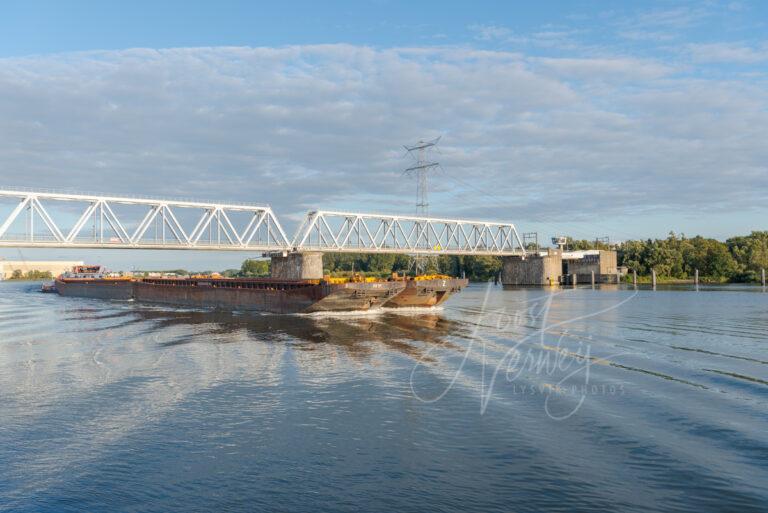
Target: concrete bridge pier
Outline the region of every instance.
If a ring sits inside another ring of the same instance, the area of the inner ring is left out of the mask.
[[[323,271],[322,252],[285,252],[283,253],[274,253],[269,255],[271,259],[271,277],[275,279],[288,280],[314,280],[323,278]]]
[[[559,284],[562,268],[562,251],[551,249],[544,253],[530,253],[524,257],[518,256],[502,256],[502,285],[517,286],[555,285]]]

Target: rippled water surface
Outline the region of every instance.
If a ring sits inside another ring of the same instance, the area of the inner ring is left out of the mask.
[[[0,511],[542,511],[768,511],[768,295],[757,288],[732,287],[703,290],[510,290],[474,284],[437,311],[331,316],[281,316],[182,310],[129,303],[67,298],[36,293],[32,283],[0,283]]]

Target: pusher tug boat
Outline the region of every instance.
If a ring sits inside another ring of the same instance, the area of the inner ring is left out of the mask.
[[[280,314],[365,310],[379,308],[406,288],[406,282],[364,279],[352,279],[339,282],[324,279],[318,280],[289,280],[269,278],[225,278],[218,275],[197,275],[187,278],[169,277],[137,278],[122,276],[107,272],[102,266],[80,266],[56,279],[56,289],[60,295],[106,299],[129,300],[176,305],[186,307],[260,311]]]
[[[130,277],[122,276],[116,273],[111,273],[101,265],[74,266],[73,269],[62,274],[55,281],[55,289],[61,296],[67,296],[106,299],[127,300],[133,298],[133,292],[134,280]]]
[[[41,286],[40,292],[45,293],[56,293],[56,290],[55,281],[51,281],[53,282],[44,282]]]

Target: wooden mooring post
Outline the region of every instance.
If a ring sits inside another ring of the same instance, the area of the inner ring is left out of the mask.
[[[656,290],[657,280],[656,272],[654,268],[652,271],[652,286],[653,290]]]
[[[637,273],[636,269],[633,269],[633,285],[636,289],[637,285]]]
[[[766,272],[764,268],[762,268],[761,271],[761,279],[762,287],[765,291],[766,285]]]
[[[699,284],[699,270],[697,269],[695,269],[694,278],[694,282],[696,289],[697,290],[698,290]]]
[[[578,274],[574,273],[570,276],[572,276],[572,283],[573,287],[576,287],[577,285],[577,275]]]
[[[593,271],[591,271],[591,286],[593,290],[595,287],[595,272]]]

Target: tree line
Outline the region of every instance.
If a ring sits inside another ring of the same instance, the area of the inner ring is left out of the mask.
[[[323,257],[324,273],[337,276],[358,273],[368,276],[387,278],[394,272],[405,274],[413,274],[416,267],[414,257],[408,255],[396,254],[331,253],[330,253],[325,253]],[[465,276],[474,281],[487,281],[497,275],[501,269],[501,259],[497,257],[481,256],[440,256],[423,259],[425,273],[434,274],[444,274],[454,276]],[[240,269],[229,269],[222,274],[231,277],[264,277],[270,274],[270,260],[249,259],[244,261]]]
[[[616,249],[618,265],[634,270],[641,276],[650,275],[655,268],[658,277],[672,279],[691,279],[698,268],[701,279],[722,282],[755,282],[761,280],[761,269],[768,269],[768,231],[755,231],[748,235],[728,238],[725,242],[699,236],[689,237],[672,232],[664,239],[630,240],[613,246],[601,241],[577,240],[569,237],[567,248],[574,250],[601,249]],[[330,273],[341,271],[358,271],[384,275],[394,271],[407,272],[413,269],[413,258],[407,255],[369,254],[329,254],[324,256],[324,266]],[[456,276],[465,276],[474,281],[486,281],[498,275],[502,268],[501,258],[490,256],[440,256],[427,259],[427,271]]]
[[[691,279],[698,268],[701,278],[709,281],[724,282],[753,282],[761,280],[761,269],[768,269],[768,231],[754,231],[750,235],[730,237],[724,242],[715,239],[696,236],[691,238],[672,232],[664,239],[631,240],[615,245],[619,265],[635,271],[641,276],[650,275],[653,269],[660,278],[681,279]],[[593,241],[569,239],[568,249],[609,249],[606,244]]]
[[[387,277],[396,272],[403,274],[414,274],[416,267],[415,257],[401,254],[363,254],[349,253],[337,254],[331,253],[324,255],[323,260],[324,269],[333,274],[348,272],[361,272],[366,274]],[[498,275],[501,270],[502,263],[499,257],[476,255],[455,256],[451,255],[439,255],[441,256],[422,257],[420,263],[423,267],[426,274],[443,274],[453,276],[464,276],[473,281],[486,281]]]
[[[52,273],[48,271],[31,270],[25,273],[19,269],[15,269],[12,273],[8,280],[28,280],[32,281],[49,280],[53,279]]]

